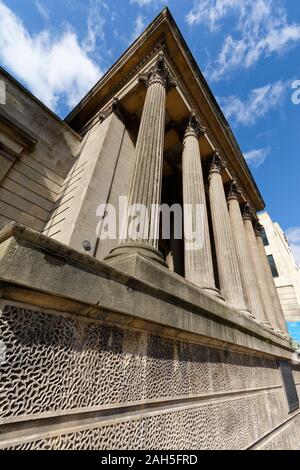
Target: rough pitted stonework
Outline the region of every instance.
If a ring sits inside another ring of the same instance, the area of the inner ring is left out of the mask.
[[[2,418],[70,409],[95,407],[107,404],[118,404],[148,399],[189,397],[209,393],[280,386],[281,382],[276,362],[265,358],[238,354],[151,335],[142,332],[132,331],[100,324],[94,321],[84,321],[56,314],[39,312],[13,306],[6,306],[1,314],[0,331],[7,348],[6,362],[2,367],[2,396],[0,414]]]
[[[111,406],[118,408],[114,412],[122,413],[121,405],[129,405],[129,411],[112,423],[107,422],[115,415],[108,409],[108,415],[94,415],[89,424],[81,422],[81,415],[75,420],[77,428],[64,430],[68,425],[52,428],[51,435],[42,428],[34,430],[35,438],[26,433],[9,445],[10,439],[0,442],[1,448],[30,449],[148,449],[237,449],[250,447],[287,420],[287,403],[276,360],[214,348],[117,327],[60,313],[44,312],[7,304],[0,315],[0,333],[6,345],[6,361],[1,367],[1,421],[13,423],[17,419],[27,420],[36,417],[81,411],[89,411]],[[292,448],[298,438],[294,436],[292,440],[288,437],[280,438],[286,448]],[[135,405],[140,402],[146,403],[137,416]],[[164,399],[174,399],[163,409]],[[149,408],[149,400],[155,400],[154,407]],[[299,368],[295,366],[295,379],[299,373]]]
[[[281,405],[282,398],[278,392],[271,392],[267,394],[258,394],[252,397],[247,397],[234,400],[228,400],[221,403],[172,412],[121,423],[79,431],[48,438],[38,439],[34,441],[21,444],[13,448],[20,449],[156,449],[236,449],[247,448],[259,437],[271,430],[274,425],[284,419],[285,412]]]
[[[300,441],[299,434],[300,416],[296,419],[291,421],[284,426],[269,439],[268,439],[261,445],[256,448],[262,450],[279,450],[277,449],[288,450],[292,449],[295,450],[300,450]]]

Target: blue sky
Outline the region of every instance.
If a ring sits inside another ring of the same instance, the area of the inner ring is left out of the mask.
[[[292,83],[300,78],[300,2],[296,0],[88,0],[0,0],[0,63],[5,68],[59,115],[63,118],[122,53],[164,6],[168,5],[194,56],[219,102],[233,130],[265,200],[271,217],[278,221],[287,234],[300,264],[300,105],[292,104]]]

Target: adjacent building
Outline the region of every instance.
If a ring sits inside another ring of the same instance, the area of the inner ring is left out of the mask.
[[[263,240],[266,252],[285,317],[291,337],[300,343],[300,269],[295,260],[287,238],[284,232],[278,223],[274,223],[267,212],[262,212],[259,216],[260,221],[264,228],[263,236]]]
[[[1,370],[0,449],[295,449],[300,447],[300,367],[287,330],[282,309],[263,245],[262,230],[257,214],[264,209],[264,201],[228,124],[168,9],[164,9],[63,122],[1,68],[0,78],[5,84],[7,101],[0,108],[0,297]],[[171,215],[170,225],[182,230],[181,237],[172,230],[166,234],[165,211],[175,207],[182,219]]]

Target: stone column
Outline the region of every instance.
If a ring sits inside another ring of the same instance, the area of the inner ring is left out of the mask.
[[[166,94],[169,88],[176,85],[165,64],[164,55],[161,51],[155,64],[146,75],[139,78],[146,85],[147,90],[136,146],[136,159],[132,173],[128,201],[129,206],[142,204],[147,210],[148,220],[140,218],[141,224],[140,236],[136,240],[130,232],[126,240],[111,252],[107,259],[115,258],[117,256],[136,252],[164,264],[162,257],[158,250],[159,212],[151,210],[153,204],[160,205],[163,156],[164,145]]]
[[[184,135],[182,161],[182,169],[184,216],[184,228],[185,238],[184,242],[185,250],[184,254],[185,270],[185,278],[191,282],[213,294],[219,293],[215,286],[214,274],[209,230],[204,183],[199,143],[199,136],[205,132],[198,121],[194,112],[192,112]],[[186,235],[196,230],[197,226],[196,216],[198,219],[198,227],[199,231],[196,235],[199,241],[199,247],[193,245]]]
[[[271,324],[274,328],[276,332],[280,333],[287,337],[289,337],[287,328],[283,312],[277,291],[274,280],[265,250],[262,238],[262,226],[257,220],[256,225],[256,239],[261,260],[264,269],[265,277],[265,283],[268,289],[272,305],[272,310],[273,314]]]
[[[212,221],[219,279],[221,293],[230,305],[240,310],[247,311],[246,306],[238,262],[230,219],[222,180],[221,173],[225,165],[217,151],[214,155],[209,175],[209,195]]]
[[[265,282],[265,278],[264,269],[261,261],[261,257],[259,252],[255,234],[252,221],[253,219],[253,214],[249,203],[246,203],[244,208],[243,215],[245,229],[247,236],[254,267],[256,277],[256,281],[260,296],[261,303],[261,307],[258,311],[258,315],[257,319],[265,326],[270,329],[272,329],[271,325],[273,313],[272,303],[268,288]]]
[[[242,194],[235,180],[233,180],[229,191],[228,200],[229,213],[231,221],[236,250],[238,258],[243,288],[245,296],[246,304],[249,309],[249,316],[256,319],[260,319],[261,306],[261,302],[259,290],[257,285],[255,272],[252,258],[246,232],[244,226],[243,219],[239,203],[239,196]]]

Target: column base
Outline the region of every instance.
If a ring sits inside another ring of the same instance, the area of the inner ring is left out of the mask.
[[[267,330],[272,331],[273,334],[275,332],[274,329],[269,322],[259,320],[259,323]]]
[[[292,341],[292,338],[290,336],[283,332],[278,330],[275,330],[275,334],[281,338],[282,338],[290,342]]]
[[[129,264],[131,264],[130,260],[132,259],[132,256],[138,255],[142,257],[150,260],[157,263],[166,268],[168,268],[167,264],[163,258],[163,256],[159,250],[145,243],[144,244],[136,242],[130,242],[122,244],[111,250],[109,254],[105,257],[104,261],[128,273],[127,265],[129,260]]]
[[[202,290],[211,295],[225,302],[225,298],[221,295],[221,293],[217,288],[209,287],[201,287],[201,291]]]
[[[252,320],[256,320],[255,316],[251,311],[247,310],[243,310],[245,309],[239,311],[241,312],[241,313],[248,318]]]
[[[259,323],[263,326],[265,330],[270,331],[277,336],[286,340],[291,341],[291,338],[285,333],[281,331],[276,329],[269,324],[270,323],[259,321]]]
[[[274,332],[279,335],[281,336],[285,336],[284,332],[280,330],[276,329],[274,329]]]

